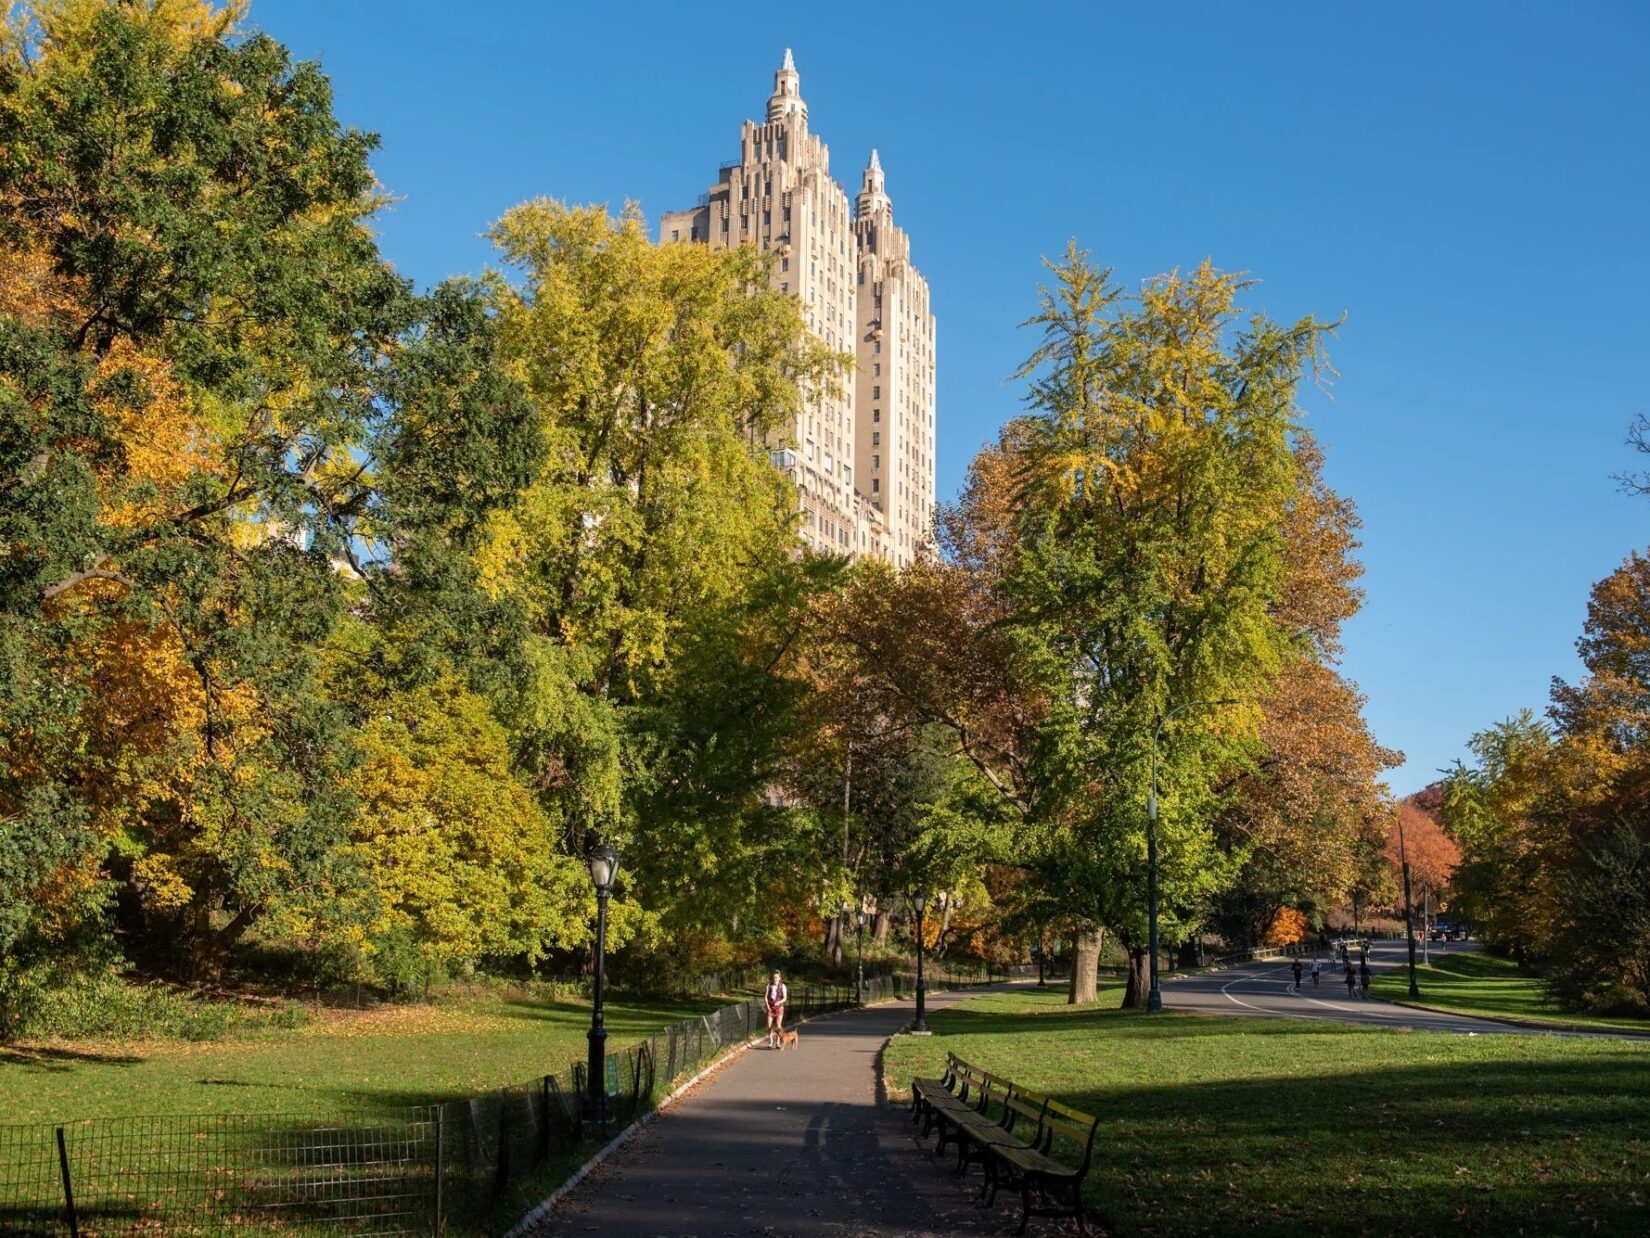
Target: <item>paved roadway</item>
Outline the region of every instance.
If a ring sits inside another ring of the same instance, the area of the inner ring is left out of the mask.
[[[1533,1030],[1495,1021],[1409,1008],[1372,998],[1350,997],[1344,981],[1344,965],[1328,966],[1318,987],[1311,983],[1309,959],[1301,992],[1294,991],[1290,959],[1260,961],[1186,977],[1162,984],[1164,1008],[1225,1015],[1279,1017],[1464,1034],[1497,1034]],[[1378,972],[1407,964],[1407,944],[1400,940],[1373,943],[1370,958],[1371,969]],[[1449,943],[1449,952],[1478,949],[1477,942]]]

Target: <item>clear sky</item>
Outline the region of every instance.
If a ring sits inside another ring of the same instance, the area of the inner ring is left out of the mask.
[[[830,145],[834,174],[853,194],[871,147],[879,148],[896,214],[931,285],[938,324],[939,488],[952,495],[973,453],[1018,406],[1007,377],[1032,344],[1015,326],[1031,312],[1041,258],[1074,236],[1128,283],[1205,258],[1260,278],[1247,303],[1276,317],[1343,314],[1332,396],[1310,395],[1311,424],[1327,448],[1331,483],[1356,499],[1364,519],[1367,607],[1350,628],[1345,668],[1367,694],[1378,738],[1409,755],[1392,786],[1407,793],[1461,753],[1469,733],[1523,706],[1543,707],[1552,675],[1572,676],[1589,585],[1650,539],[1650,501],[1618,496],[1609,475],[1635,464],[1621,440],[1631,417],[1650,410],[1650,3],[1323,3],[710,5],[408,0],[255,0],[251,20],[331,73],[342,119],[383,137],[375,169],[398,201],[382,220],[386,253],[421,285],[489,261],[481,230],[514,202],[540,194],[580,203],[638,200],[650,216],[692,203],[736,153],[740,121],[761,115],[784,47],[793,47],[813,128]]]

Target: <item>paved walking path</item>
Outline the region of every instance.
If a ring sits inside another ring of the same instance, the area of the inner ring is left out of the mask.
[[[759,1045],[729,1064],[660,1116],[577,1187],[533,1232],[534,1236],[596,1234],[618,1238],[719,1238],[724,1235],[829,1236],[911,1236],[1011,1232],[1018,1215],[1007,1208],[988,1213],[974,1207],[971,1190],[938,1166],[912,1139],[904,1110],[877,1103],[877,1059],[884,1042],[911,1019],[912,1004],[906,1000],[802,1024],[799,1049],[773,1052]],[[966,999],[966,993],[931,997],[930,1009]]]

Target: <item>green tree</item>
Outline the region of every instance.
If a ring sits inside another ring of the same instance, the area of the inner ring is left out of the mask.
[[[1285,531],[1299,484],[1292,439],[1299,421],[1296,389],[1321,363],[1325,325],[1311,317],[1285,327],[1258,315],[1240,325],[1235,301],[1247,284],[1210,266],[1149,281],[1131,309],[1108,277],[1073,245],[1059,262],[1032,321],[1044,339],[1020,372],[1031,381],[1014,564],[1003,581],[1031,674],[1048,695],[1037,777],[1049,789],[1035,823],[1044,877],[1059,880],[1068,913],[1114,929],[1136,960],[1126,1003],[1142,1001],[1145,931],[1145,807],[1151,736],[1171,709],[1190,701],[1231,699],[1240,704],[1221,712],[1183,713],[1165,729],[1158,757],[1160,878],[1170,940],[1182,929],[1172,909],[1198,906],[1233,877],[1233,864],[1213,830],[1221,784],[1258,757],[1259,701],[1303,636],[1277,620],[1276,608],[1286,576]]]
[[[353,453],[376,414],[377,374],[411,307],[404,285],[378,256],[369,223],[379,198],[366,160],[374,139],[337,124],[326,79],[266,36],[235,32],[231,14],[203,4],[63,0],[14,13],[0,46],[0,241],[10,289],[0,322],[0,542],[0,647],[9,673],[1,701],[0,815],[14,854],[48,855],[26,836],[52,830],[87,843],[51,882],[100,873],[119,883],[135,940],[158,949],[181,940],[205,980],[252,922],[340,879],[331,869],[350,821],[350,748],[341,712],[316,689],[316,652],[342,609],[346,587],[330,567],[371,498]]]
[[[542,464],[514,502],[492,514],[475,557],[478,585],[494,603],[521,616],[521,672],[503,699],[521,769],[578,854],[597,836],[622,845],[626,894],[653,913],[725,925],[760,901],[760,874],[751,868],[775,815],[766,798],[793,703],[793,652],[810,597],[835,567],[796,558],[797,496],[768,460],[769,448],[811,391],[839,379],[842,361],[809,341],[795,300],[770,289],[765,261],[752,251],[652,245],[634,208],[619,216],[537,200],[510,210],[491,232],[512,278],[490,283],[509,375],[525,390],[544,449]]]

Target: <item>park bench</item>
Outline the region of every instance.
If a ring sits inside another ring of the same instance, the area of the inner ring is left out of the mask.
[[[993,1202],[1000,1186],[1019,1187],[1022,1200],[1022,1217],[1018,1233],[1024,1235],[1031,1216],[1074,1217],[1080,1233],[1086,1233],[1082,1200],[1082,1186],[1092,1162],[1093,1145],[1099,1118],[1082,1112],[1048,1097],[1035,1098],[1030,1092],[1021,1092],[1020,1097],[1028,1103],[1042,1100],[1042,1117],[1034,1140],[1029,1144],[999,1145],[992,1148],[993,1161],[987,1168],[989,1187],[987,1202]],[[1057,1146],[1067,1151],[1067,1160],[1055,1155]]]
[[[978,1111],[986,1102],[986,1074],[963,1061],[954,1054],[948,1052],[945,1075],[937,1078],[918,1078],[913,1080],[912,1122],[922,1121],[919,1138],[925,1137],[942,1121],[942,1114],[958,1121],[964,1113]]]
[[[936,1129],[940,1137],[934,1149],[937,1156],[953,1143],[958,1148],[957,1174],[963,1174],[970,1163],[985,1163],[986,1149],[995,1144],[1014,1141],[1013,1128],[1018,1112],[1013,1103],[1011,1082],[971,1065],[949,1053],[944,1077],[913,1080],[913,1122],[921,1118],[920,1140]]]
[[[1072,1216],[1086,1234],[1082,1207],[1082,1186],[1090,1166],[1098,1120],[1044,1094],[1030,1091],[948,1053],[945,1076],[913,1080],[912,1121],[923,1120],[919,1139],[938,1128],[937,1155],[953,1142],[958,1147],[957,1173],[962,1174],[970,1163],[980,1163],[986,1173],[980,1196],[990,1205],[1001,1187],[1020,1190],[1023,1212],[1018,1233],[1024,1234],[1031,1216]]]

